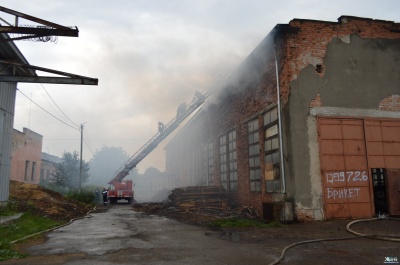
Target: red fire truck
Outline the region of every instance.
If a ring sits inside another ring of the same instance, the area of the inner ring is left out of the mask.
[[[118,202],[120,200],[125,200],[130,204],[133,200],[134,196],[133,189],[133,184],[132,180],[123,180],[120,182],[115,182],[111,183],[114,187],[114,189],[110,189],[108,192],[108,196],[110,203],[110,204],[114,204]]]
[[[181,104],[178,109],[176,116],[165,126],[161,123],[161,129],[159,124],[159,132],[155,135],[132,156],[116,173],[109,183],[115,188],[108,191],[108,197],[111,204],[117,203],[118,201],[123,199],[128,201],[130,203],[134,201],[132,180],[123,180],[135,166],[153,150],[157,147],[159,143],[178,127],[180,123],[202,105],[207,97],[209,96],[207,92],[203,94],[197,91],[191,103],[187,105],[185,104]]]

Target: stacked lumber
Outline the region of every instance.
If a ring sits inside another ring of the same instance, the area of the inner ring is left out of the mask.
[[[226,196],[226,192],[222,186],[192,186],[190,187],[186,187],[173,189],[169,197],[170,201],[175,208],[182,209],[199,209],[199,208],[220,210],[228,208],[228,200]]]

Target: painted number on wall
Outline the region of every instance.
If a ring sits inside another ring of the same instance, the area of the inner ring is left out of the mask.
[[[367,171],[339,171],[341,172],[327,173],[325,174],[326,178],[326,182],[334,184],[336,182],[347,182],[347,183],[351,182],[368,181],[368,176],[366,172]]]

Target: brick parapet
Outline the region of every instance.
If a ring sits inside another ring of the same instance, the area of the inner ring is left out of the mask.
[[[285,48],[282,55],[280,56],[282,68],[280,75],[281,81],[281,95],[284,102],[287,102],[289,94],[289,85],[291,81],[295,80],[302,70],[309,65],[316,67],[316,74],[323,76],[323,60],[329,43],[335,38],[339,38],[345,42],[351,40],[346,38],[352,34],[356,34],[362,38],[369,38],[396,39],[400,39],[400,24],[390,21],[376,20],[364,18],[341,16],[338,23],[321,21],[295,19],[289,22],[289,26],[297,29],[296,33],[285,34]],[[318,65],[322,66],[319,72],[317,69]]]

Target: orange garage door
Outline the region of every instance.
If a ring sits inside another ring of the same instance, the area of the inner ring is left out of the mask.
[[[385,178],[386,186],[388,213],[391,215],[400,215],[400,121],[392,119],[366,119],[364,122],[367,147],[368,160],[369,168],[380,168],[385,169],[386,174]]]
[[[370,175],[367,163],[367,157],[365,136],[364,129],[364,121],[360,119],[326,118],[318,118],[318,124],[319,136],[322,179],[322,184],[325,209],[325,216],[327,219],[334,218],[354,218],[371,217],[373,214],[372,192]]]

